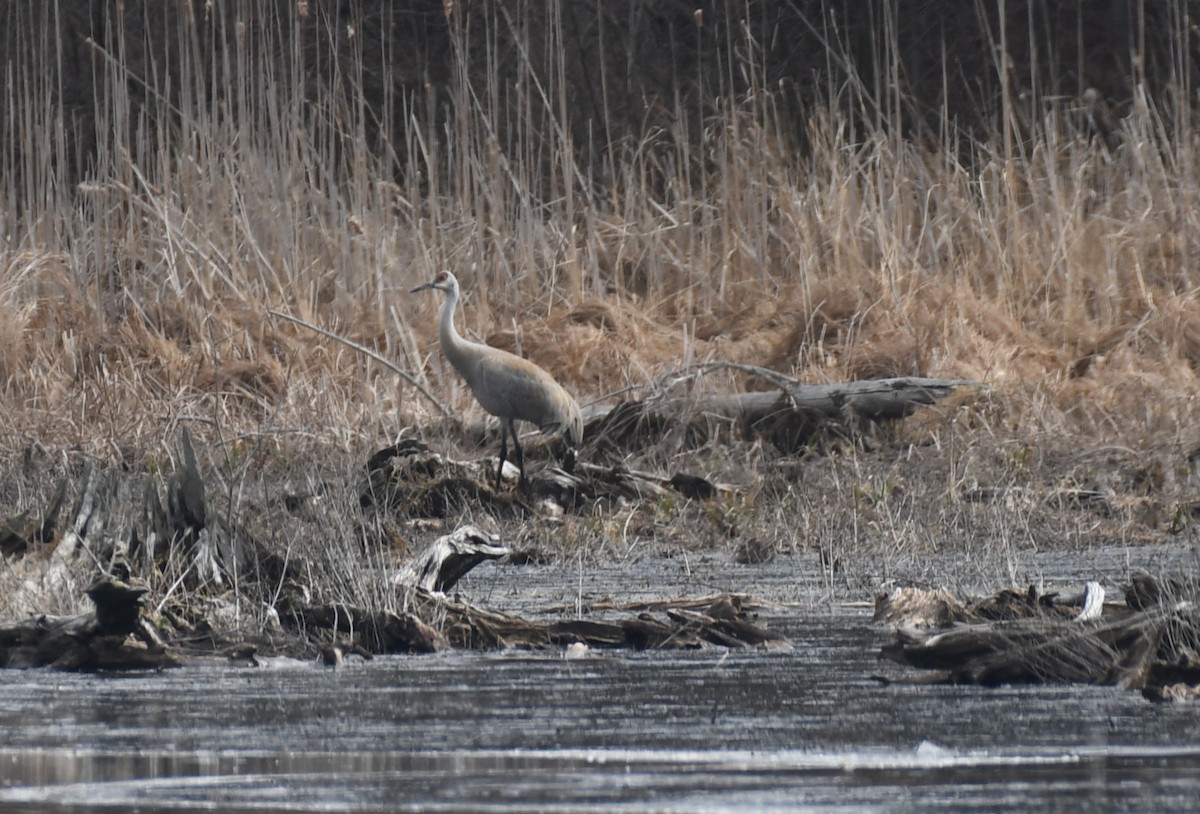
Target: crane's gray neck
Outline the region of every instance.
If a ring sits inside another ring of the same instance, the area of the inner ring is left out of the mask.
[[[439,336],[442,347],[443,353],[459,373],[469,380],[467,372],[469,356],[467,347],[468,343],[459,335],[454,324],[454,316],[459,297],[459,288],[457,284],[447,292],[440,319]]]

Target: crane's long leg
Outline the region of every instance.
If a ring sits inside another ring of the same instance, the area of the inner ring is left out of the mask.
[[[514,423],[510,419],[509,423],[509,432],[512,436],[514,448],[514,457],[519,469],[519,485],[522,492],[528,494],[529,488],[525,473],[523,449],[521,447]]]
[[[503,468],[505,462],[507,458],[507,438],[509,431],[509,422],[501,420],[501,445],[496,476],[496,488],[497,492],[501,488]],[[516,438],[514,434],[514,442],[516,442]]]

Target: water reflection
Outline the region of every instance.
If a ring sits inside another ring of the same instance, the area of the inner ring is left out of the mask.
[[[855,753],[560,750],[543,752],[176,754],[110,754],[72,750],[32,750],[0,753],[6,785],[0,788],[0,801],[7,806],[145,806],[170,801],[170,807],[218,807],[222,810],[268,805],[278,809],[310,810],[351,806],[359,810],[394,810],[485,805],[502,810],[569,806],[571,810],[646,811],[677,807],[687,809],[788,810],[801,800],[828,810],[889,811],[1050,809],[1092,801],[1099,811],[1151,807],[1157,811],[1188,810],[1199,785],[1190,777],[1200,753],[1195,750],[1141,748],[1124,753],[1097,750],[1054,754],[972,754],[922,747],[906,752],[883,750]]]

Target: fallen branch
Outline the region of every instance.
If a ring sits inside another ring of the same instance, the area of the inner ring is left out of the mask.
[[[273,309],[266,309],[269,315],[292,322],[342,344],[365,355],[381,364],[411,384],[432,403],[437,407],[444,417],[451,418],[456,414],[412,375],[393,363],[385,357],[369,348],[305,320]]]
[[[783,451],[793,452],[803,448],[820,428],[832,426],[850,426],[856,422],[881,423],[905,418],[921,407],[933,405],[962,388],[981,389],[986,386],[974,381],[908,377],[819,385],[791,384],[777,375],[768,378],[779,390],[736,393],[697,394],[685,397],[655,398],[618,404],[590,415],[584,435],[623,448],[656,440],[673,428],[682,428],[695,437],[696,444],[706,440],[708,434],[699,422],[715,418],[741,427],[746,435],[763,435]],[[754,370],[759,377],[771,371]]]

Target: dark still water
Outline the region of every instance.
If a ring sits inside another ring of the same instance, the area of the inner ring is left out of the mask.
[[[0,811],[589,811],[602,812],[807,811],[882,812],[1093,811],[1194,811],[1200,804],[1200,707],[1151,705],[1135,693],[1109,688],[977,688],[878,685],[870,676],[898,671],[874,658],[884,638],[863,607],[822,612],[797,605],[769,623],[793,637],[791,650],[604,653],[569,661],[559,653],[449,654],[350,661],[339,671],[288,662],[272,668],[194,668],[158,674],[92,676],[0,671]],[[529,595],[504,587],[504,579],[472,588],[492,595],[483,605],[527,604]],[[545,573],[566,595],[565,574]]]

